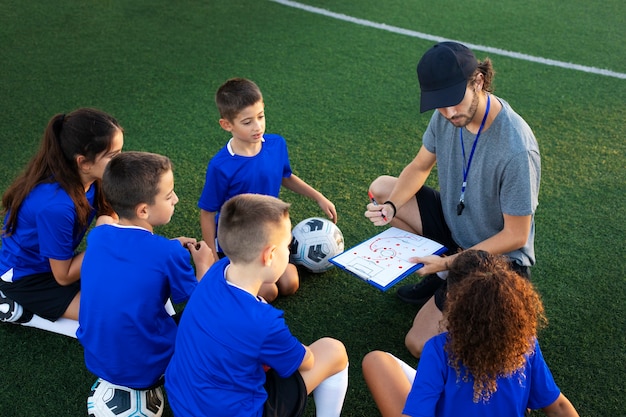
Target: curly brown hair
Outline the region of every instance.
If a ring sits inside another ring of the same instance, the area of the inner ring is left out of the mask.
[[[444,312],[448,331],[448,339],[445,347],[451,366],[455,368],[458,378],[466,382],[473,378],[474,402],[489,401],[491,395],[497,391],[497,378],[511,376],[525,366],[527,355],[533,352],[538,330],[547,323],[542,302],[539,295],[530,282],[512,270],[508,259],[504,256],[492,255],[485,251],[463,251],[455,260],[450,267],[447,299]]]

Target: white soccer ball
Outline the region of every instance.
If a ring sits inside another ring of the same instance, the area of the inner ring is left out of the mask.
[[[328,270],[334,265],[328,260],[344,251],[344,240],[343,235],[339,228],[331,221],[327,219],[314,217],[303,220],[294,227],[292,231],[291,253],[290,258],[292,263],[302,266],[315,273],[320,273]]]
[[[92,386],[90,395],[87,400],[88,414],[91,417],[158,417],[162,416],[164,407],[164,396],[162,387],[158,387],[150,390],[137,390],[126,387],[113,384],[105,380],[99,378]]]

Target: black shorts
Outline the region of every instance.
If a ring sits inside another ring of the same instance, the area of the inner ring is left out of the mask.
[[[308,394],[305,384],[300,373],[297,371],[287,378],[283,378],[278,375],[275,370],[269,369],[266,373],[266,382],[264,387],[268,395],[265,405],[263,417],[298,417],[302,415],[305,409]]]
[[[440,243],[447,247],[447,254],[455,254],[461,248],[453,239],[449,227],[445,221],[441,203],[440,192],[426,186],[423,186],[415,195],[421,218],[423,232],[423,236]]]
[[[424,185],[416,194],[416,199],[421,217],[423,231],[423,235],[428,238],[443,244],[448,248],[448,254],[453,254],[463,249],[453,240],[449,227],[445,221],[442,209],[440,194],[439,192]],[[530,279],[530,268],[519,264],[511,259],[511,266],[513,270],[517,272],[526,279]]]
[[[29,311],[51,321],[55,321],[63,315],[75,297],[80,291],[80,280],[69,285],[65,286],[58,284],[51,272],[31,275],[23,277],[13,282],[9,283],[0,280],[0,289],[8,297],[20,304],[24,309]]]

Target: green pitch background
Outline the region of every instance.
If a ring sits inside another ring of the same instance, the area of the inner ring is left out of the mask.
[[[4,191],[35,150],[50,116],[84,106],[98,107],[116,116],[125,128],[126,150],[143,150],[166,154],[175,162],[176,190],[181,200],[171,223],[157,231],[171,237],[182,235],[201,237],[196,205],[208,160],[229,139],[218,125],[213,93],[225,79],[241,75],[255,80],[264,92],[268,132],[280,133],[288,140],[293,171],[328,196],[337,205],[340,226],[348,248],[379,231],[363,218],[369,181],[382,174],[397,175],[416,153],[430,114],[420,115],[415,66],[420,55],[434,42],[336,19],[268,1],[92,1],[61,0],[54,2],[0,0],[0,190]],[[540,336],[542,348],[558,384],[583,416],[625,416],[626,310],[625,202],[626,188],[626,80],[531,62],[476,50],[479,58],[491,57],[497,72],[495,93],[507,100],[535,131],[542,154],[542,184],[536,220],[537,265],[532,269],[533,279],[544,298],[550,325]],[[626,74],[626,2],[615,0],[601,2],[513,1],[460,3],[451,1],[305,0],[306,4],[361,19],[412,31]],[[394,288],[385,294],[335,268],[322,275],[305,275],[297,295],[277,301],[294,333],[306,344],[324,335],[339,338],[347,345],[351,363],[349,388],[343,416],[377,416],[377,411],[362,379],[360,361],[368,351],[383,348],[414,364],[402,343],[416,310],[396,300]],[[84,367],[81,345],[74,339],[14,325],[0,325],[0,416],[86,416],[86,397],[95,378]],[[292,222],[321,214],[315,204],[287,191],[281,196],[292,204]],[[306,415],[315,415],[312,401]]]

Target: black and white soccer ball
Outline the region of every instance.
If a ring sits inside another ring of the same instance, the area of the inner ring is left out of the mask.
[[[150,390],[137,390],[122,386],[113,384],[105,380],[99,378],[93,385],[87,401],[88,413],[89,417],[158,417],[162,416],[164,408],[164,396],[162,387],[158,387]]]
[[[302,266],[314,273],[320,273],[328,270],[334,265],[328,260],[344,251],[344,240],[342,232],[331,220],[314,217],[303,220],[294,227],[292,231],[292,236],[290,261],[295,264]]]

